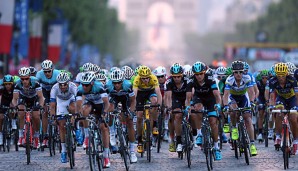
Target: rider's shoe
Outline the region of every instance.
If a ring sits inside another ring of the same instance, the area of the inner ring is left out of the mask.
[[[255,145],[253,144],[251,144],[250,147],[250,151],[252,156],[256,156],[257,154],[257,150]]]
[[[67,153],[66,152],[62,152],[61,155],[61,163],[67,163],[68,162],[67,159]]]
[[[239,137],[238,133],[238,129],[236,128],[232,128],[232,140],[237,140]]]

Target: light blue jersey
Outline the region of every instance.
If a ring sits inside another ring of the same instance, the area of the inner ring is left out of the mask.
[[[50,91],[53,86],[53,85],[57,83],[57,79],[56,79],[57,77],[60,73],[60,71],[55,69],[53,71],[52,77],[49,79],[46,77],[43,70],[38,71],[36,75],[36,76],[38,80],[41,85],[41,87],[47,91]]]

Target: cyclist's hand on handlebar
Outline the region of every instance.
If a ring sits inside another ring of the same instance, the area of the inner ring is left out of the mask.
[[[225,105],[223,109],[223,112],[227,112],[229,110],[229,106],[227,105]]]
[[[214,105],[214,109],[220,111],[221,111],[221,105],[218,103]]]

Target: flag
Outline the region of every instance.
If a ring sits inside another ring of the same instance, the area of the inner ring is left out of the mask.
[[[1,12],[0,21],[0,54],[8,54],[10,53],[12,37],[13,27],[13,19],[14,13],[15,1],[13,0],[8,0],[10,1],[4,0],[0,0],[0,14]]]
[[[35,59],[39,59],[41,58],[41,54],[42,36],[42,16],[40,13],[36,13],[33,15],[33,19],[30,22],[30,33],[31,33],[29,41],[29,58],[30,60]]]

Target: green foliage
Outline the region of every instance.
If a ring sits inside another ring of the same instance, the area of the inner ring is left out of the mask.
[[[73,41],[80,45],[87,44],[95,45],[100,51],[103,56],[107,54],[112,54],[116,63],[119,59],[124,58],[130,54],[133,46],[137,44],[137,38],[134,32],[128,31],[123,23],[120,23],[117,18],[117,14],[116,10],[108,8],[106,0],[55,0],[57,1],[49,0],[44,0],[44,22],[46,23],[50,20],[58,17],[57,13],[55,9],[61,9],[64,18],[68,19],[69,23],[69,28],[71,36],[72,41]]]

